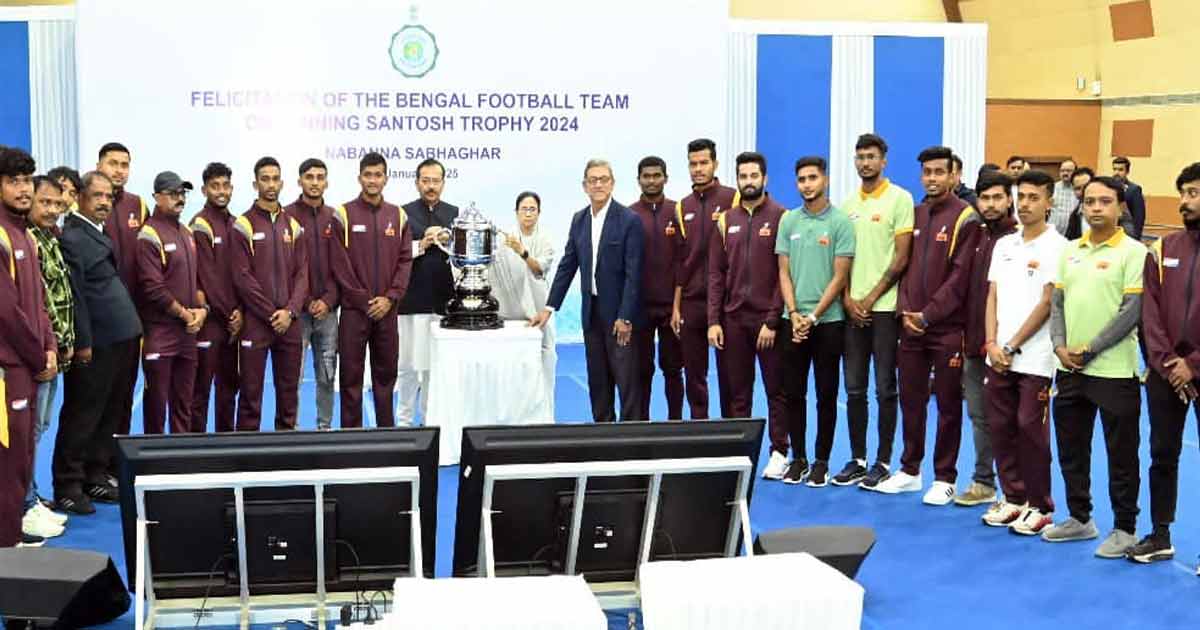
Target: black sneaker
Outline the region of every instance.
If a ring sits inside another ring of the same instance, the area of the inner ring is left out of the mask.
[[[21,539],[17,546],[18,547],[42,547],[47,540],[43,537],[30,534],[22,533]]]
[[[119,493],[117,489],[105,483],[103,484],[92,484],[84,486],[84,492],[93,502],[108,503],[119,503]]]
[[[110,486],[114,488],[119,489],[119,483],[117,477],[108,473],[104,474],[105,483]]]
[[[788,466],[782,479],[784,483],[791,484],[801,484],[805,479],[809,471],[809,465],[806,459],[794,459]]]
[[[874,489],[877,485],[890,477],[890,472],[886,465],[876,462],[867,472],[864,478],[858,484],[860,488],[867,489]]]
[[[1153,533],[1145,536],[1142,540],[1127,551],[1126,556],[1129,560],[1140,563],[1149,563],[1157,561],[1169,560],[1174,557],[1174,549],[1168,537],[1158,536]]]
[[[90,515],[95,513],[95,508],[92,502],[87,496],[81,495],[75,496],[67,496],[56,499],[55,504],[55,508],[59,511],[80,515]]]
[[[807,485],[814,488],[825,487],[828,482],[828,474],[829,472],[828,465],[825,461],[817,460],[812,466],[807,479]]]
[[[850,460],[838,474],[833,477],[832,483],[837,486],[845,486],[854,485],[865,478],[867,474],[867,469],[856,460]]]

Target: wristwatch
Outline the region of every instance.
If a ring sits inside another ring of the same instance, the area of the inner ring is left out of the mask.
[[[524,260],[528,259],[529,255],[529,253],[527,249],[520,254],[520,257]]]
[[[816,325],[818,323],[818,319],[815,315],[814,313],[809,313],[806,317],[810,322],[812,325]]]
[[[1006,344],[1001,348],[1005,354],[1012,355],[1016,355],[1021,353],[1021,349],[1012,347],[1011,345]]]

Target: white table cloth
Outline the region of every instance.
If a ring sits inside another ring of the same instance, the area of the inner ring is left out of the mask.
[[[686,561],[652,562],[641,566],[639,579],[644,623],[647,630],[858,630],[861,626],[864,588],[808,553],[794,553]]]
[[[432,580],[413,578],[402,578],[395,581],[393,611],[373,627],[378,630],[607,630],[607,618],[589,587],[581,576],[535,576],[500,578],[448,578]]]
[[[542,357],[542,330],[529,327],[526,322],[508,321],[503,329],[484,331],[445,330],[435,321],[430,326],[430,375],[427,426],[441,426],[439,465],[456,464],[460,459],[462,427],[482,425],[515,425],[553,422],[550,400],[554,392],[548,392]]]

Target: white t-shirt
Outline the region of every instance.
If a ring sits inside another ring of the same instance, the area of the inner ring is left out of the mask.
[[[1054,284],[1059,260],[1068,241],[1049,225],[1044,232],[1032,241],[1026,242],[1020,231],[1003,237],[995,244],[987,278],[989,283],[996,283],[997,343],[1003,344],[1013,337],[1040,301],[1046,284]],[[1047,320],[1040,329],[1022,344],[1020,352],[1013,357],[1012,371],[1051,378],[1055,367],[1052,343]]]

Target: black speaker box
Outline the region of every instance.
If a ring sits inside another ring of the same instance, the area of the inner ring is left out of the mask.
[[[853,580],[876,541],[873,529],[860,527],[827,526],[823,527],[789,528],[762,532],[754,541],[755,552],[759,554],[773,554],[806,552],[816,557]]]
[[[130,608],[131,598],[111,559],[106,555],[93,552],[51,548],[0,548],[0,615],[11,629],[22,623],[41,628],[71,629],[102,624],[117,618]]]

